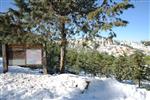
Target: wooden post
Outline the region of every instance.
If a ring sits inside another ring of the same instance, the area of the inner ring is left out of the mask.
[[[2,51],[3,63],[3,73],[9,72],[8,71],[8,67],[7,58],[7,54],[6,50],[7,52],[6,45],[7,44],[2,44]]]
[[[42,56],[43,62],[43,66],[42,64],[43,68],[43,74],[48,74],[47,61],[47,55],[45,50],[43,50],[43,58]]]

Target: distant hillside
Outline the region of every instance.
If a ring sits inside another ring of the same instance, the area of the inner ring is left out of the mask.
[[[69,41],[68,46],[70,48],[75,48],[80,50],[81,49],[85,48],[91,50],[96,50],[100,52],[104,52],[110,54],[116,55],[116,56],[125,54],[129,55],[133,53],[134,53],[134,51],[138,50],[144,53],[145,54],[150,55],[150,46],[146,46],[142,43],[141,42],[127,41],[123,41],[111,40],[104,38],[96,38],[92,40],[83,39],[75,40],[69,40],[68,43]]]
[[[150,41],[142,41],[142,45],[143,44],[146,46],[150,46]]]

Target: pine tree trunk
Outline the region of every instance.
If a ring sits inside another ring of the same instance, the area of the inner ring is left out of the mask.
[[[140,83],[141,79],[139,77],[138,82],[139,89],[141,86],[141,81]]]
[[[61,45],[60,58],[60,73],[64,73],[65,71],[65,62],[66,48],[66,38],[65,27],[65,23],[62,23],[62,27],[61,36]]]
[[[47,55],[45,50],[43,53],[43,74],[48,74],[47,59]]]
[[[8,72],[8,67],[7,58],[7,54],[6,50],[7,52],[6,48],[6,44],[3,44],[2,46],[2,50],[3,62],[3,73],[4,73]]]
[[[46,52],[47,48],[47,45],[45,41],[45,47],[43,51],[43,74],[48,74],[48,67],[47,64],[48,66],[47,61],[47,50]]]

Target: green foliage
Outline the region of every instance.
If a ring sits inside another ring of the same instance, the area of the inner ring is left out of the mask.
[[[99,52],[95,51],[85,51],[83,50],[78,52],[74,49],[69,49],[67,53],[67,63],[66,63],[69,68],[67,69],[73,69],[73,71],[77,71],[74,73],[80,73],[82,71],[86,72],[84,73],[89,73],[95,75],[101,75],[99,74],[109,76],[111,72],[111,65],[114,57],[107,54],[100,54]]]
[[[143,60],[144,55],[140,52],[135,52],[132,56],[131,54],[132,64],[132,65],[134,69],[135,70],[133,74],[135,79],[138,79],[142,77],[142,75],[145,63],[144,62],[144,58]]]
[[[46,51],[47,49],[47,60],[48,72],[51,73],[56,73],[59,67],[59,63],[60,49],[58,48],[60,48],[58,44],[54,43],[50,43],[49,46],[48,45]]]
[[[128,2],[130,1],[126,0],[122,0],[121,2],[117,2],[110,0],[103,0],[102,2],[98,2],[98,4],[96,0],[88,0],[88,2],[85,0],[14,0],[15,4],[18,8],[18,10],[15,10],[10,8],[8,13],[4,14],[4,16],[0,14],[0,22],[2,23],[0,29],[0,42],[9,43],[39,43],[43,45],[46,51],[49,48],[47,47],[49,40],[55,40],[56,38],[60,40],[62,45],[61,46],[61,54],[65,54],[61,56],[60,68],[63,70],[64,68],[65,57],[66,51],[65,49],[67,45],[66,42],[68,38],[73,36],[77,34],[77,31],[83,31],[84,35],[88,35],[90,38],[95,35],[99,33],[98,30],[110,30],[115,26],[126,26],[127,22],[127,21],[118,18],[122,13],[125,10],[134,6]],[[89,58],[89,60],[88,60],[84,63],[88,72],[92,72],[95,74],[97,74],[99,70],[100,65],[96,64],[99,62],[94,62],[90,57],[100,60],[97,56],[98,53],[91,53],[88,57],[84,52],[82,56]],[[39,34],[42,36],[36,36],[33,34]],[[91,30],[96,30],[96,32],[92,33]],[[89,67],[89,66],[93,65],[93,68]],[[96,70],[94,69],[99,68]],[[110,65],[109,62],[108,65]],[[70,27],[65,27],[68,26]]]
[[[146,46],[150,46],[150,41],[142,41],[140,42]]]
[[[150,81],[150,56],[145,56],[144,59],[146,65],[145,66],[145,78]]]
[[[129,65],[130,65],[129,62],[128,58],[125,54],[125,56],[120,56],[115,59],[113,63],[113,73],[117,79],[121,81],[121,80],[130,79],[131,79],[130,74],[131,76],[131,69]]]
[[[65,0],[61,1],[53,0],[37,0],[39,1],[33,0],[14,0],[15,4],[18,8],[18,10],[15,10],[10,8],[8,14],[2,18],[0,18],[0,22],[1,20],[3,22],[2,26],[4,26],[2,29],[3,32],[15,33],[19,33],[15,31],[15,30],[19,30],[20,35],[21,34],[28,32],[35,33],[39,33],[48,37],[46,38],[52,38],[52,35],[55,35],[55,37],[59,37],[58,32],[62,31],[62,28],[61,23],[65,23],[65,25],[68,25],[72,27],[70,28],[65,27],[66,32],[63,32],[64,36],[70,35],[70,36],[77,33],[75,30],[80,31],[78,30],[83,31],[86,33],[90,33],[93,35],[97,33],[99,32],[94,33],[94,34],[90,31],[93,30],[107,30],[112,29],[113,26],[125,26],[127,23],[127,21],[122,20],[117,16],[122,14],[123,11],[134,6],[127,1],[129,0],[123,1],[125,0],[116,3],[116,2],[109,0],[102,0],[104,1],[98,3],[94,0],[89,0],[88,2],[83,0]],[[109,22],[111,18],[112,22]],[[93,25],[89,24],[93,22]],[[62,34],[59,36],[62,37]],[[71,30],[75,29],[74,31]],[[4,18],[4,23],[3,21]],[[11,27],[9,26],[12,25]]]
[[[138,81],[140,86],[140,81],[143,79],[150,80],[150,66],[145,64],[145,62],[147,58],[149,62],[149,55],[148,57],[144,55],[140,52],[136,52],[130,56],[124,55],[116,57],[107,54],[96,52],[98,51],[87,51],[83,50],[79,51],[76,51],[76,49],[68,49],[67,56],[66,55],[67,60],[66,64],[67,66],[67,70],[71,70],[73,72],[77,74],[83,71],[86,73],[92,74],[95,75],[104,75],[107,77],[114,77],[120,81],[125,80],[133,80],[136,82]]]
[[[118,2],[111,0],[103,0],[100,7],[99,5],[97,9],[93,11],[88,14],[88,19],[90,20],[94,20],[101,24],[97,24],[96,22],[95,26],[99,26],[100,25],[99,29],[104,30],[109,30],[110,28],[110,30],[114,27],[125,26],[129,23],[127,21],[123,20],[120,18],[117,17],[122,14],[124,10],[126,10],[130,8],[134,8],[134,6],[128,1],[130,0],[122,0],[119,2]]]
[[[79,60],[82,62],[82,69],[84,69],[86,73],[93,73],[91,74],[96,75],[100,73],[101,71],[101,66],[99,62],[101,61],[101,56],[102,58],[101,54],[100,54],[96,51],[90,51],[92,52],[88,51],[90,52],[81,52],[82,54],[81,53],[82,59]]]
[[[113,70],[112,72],[113,68],[112,65],[113,67],[113,62],[115,58],[114,56],[106,54],[101,55],[103,56],[103,59],[101,59],[102,67],[103,65],[102,73],[107,76],[111,76],[109,75],[113,74]]]
[[[81,66],[79,61],[80,59],[79,55],[77,51],[73,49],[69,50],[68,49],[66,56],[66,62],[67,70],[73,72],[77,74],[79,74],[81,70]]]
[[[145,56],[144,59],[145,63],[148,65],[150,65],[150,56]]]
[[[0,57],[2,57],[2,45],[0,43]]]

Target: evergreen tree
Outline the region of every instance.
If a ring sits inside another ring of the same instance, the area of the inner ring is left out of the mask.
[[[131,71],[129,70],[130,66],[128,65],[130,65],[128,61],[128,58],[125,54],[124,56],[122,55],[118,57],[117,57],[114,62],[113,67],[113,71],[115,72],[113,72],[116,78],[120,81],[127,79],[129,79],[129,77],[127,76],[129,76]]]
[[[66,1],[48,0],[41,0],[37,1],[31,0],[13,0],[15,1],[15,5],[17,6],[19,10],[10,9],[9,12],[11,12],[12,15],[8,17],[9,18],[8,20],[8,26],[7,28],[9,28],[9,24],[10,22],[13,23],[15,23],[15,25],[19,25],[19,27],[17,27],[17,30],[22,29],[26,32],[22,32],[22,31],[16,33],[22,34],[25,33],[42,33],[43,37],[40,39],[48,39],[48,35],[54,35],[50,33],[54,33],[55,34],[54,38],[57,37],[57,38],[61,37],[61,51],[60,68],[60,72],[64,72],[64,67],[65,59],[64,61],[65,56],[66,48],[67,41],[66,40],[67,35],[66,34],[68,33],[65,28],[67,23],[70,21],[69,18],[69,14],[71,14],[71,13],[75,15],[76,12],[82,13],[82,14],[87,13],[93,9],[95,9],[94,8],[91,2],[95,3],[94,2],[93,0],[88,3],[87,4],[86,10],[82,10],[83,8],[79,7],[79,6],[82,1],[74,2],[74,0],[70,1]],[[9,29],[7,32],[9,32],[11,35],[9,38],[15,35],[13,33],[12,35]],[[4,34],[5,30],[6,29],[1,29]],[[14,20],[14,22],[12,22],[11,18],[15,19]],[[7,18],[2,18],[1,18],[1,21],[4,21],[2,20]],[[61,33],[59,37],[58,35],[59,31]],[[18,37],[20,36],[15,34],[17,39]],[[5,22],[3,22],[4,24],[1,25],[5,26]],[[7,42],[6,38],[7,37],[2,38],[5,39]],[[39,41],[39,39],[37,38],[35,39]],[[5,13],[5,16],[3,17],[7,17]],[[85,4],[85,0],[83,3]],[[15,28],[12,29],[16,30]],[[15,40],[17,40],[16,39],[12,39]],[[17,32],[12,32],[15,33]],[[45,46],[47,45],[46,43]],[[28,37],[27,35],[26,37]],[[55,25],[52,25],[53,24]],[[73,30],[72,31],[73,33]],[[7,36],[8,38],[8,35]],[[26,41],[26,38],[25,39]]]
[[[17,10],[10,9],[15,17],[14,19],[16,19],[20,20],[14,23],[18,23],[17,25],[21,26],[21,28],[17,28],[29,32],[27,33],[42,33],[44,34],[42,38],[40,39],[48,39],[48,36],[51,36],[51,39],[59,39],[61,42],[60,49],[61,47],[60,62],[60,71],[62,74],[65,70],[65,60],[66,50],[67,40],[70,36],[71,37],[78,33],[77,32],[81,31],[86,34],[87,38],[91,38],[96,35],[100,35],[98,31],[101,30],[108,30],[112,31],[113,26],[126,26],[127,22],[118,17],[123,13],[123,11],[128,9],[129,8],[133,7],[133,5],[129,3],[129,0],[123,0],[119,2],[116,2],[112,0],[105,0],[101,1],[91,0],[86,1],[84,0],[37,0],[39,1],[31,0],[15,0],[15,2],[19,9],[19,14]],[[39,39],[35,39],[38,40],[39,42]],[[18,32],[21,33],[23,32]]]
[[[30,24],[33,22],[30,20],[30,16],[29,14],[30,10],[28,6],[28,3],[24,0],[13,0],[15,1],[15,5],[19,8],[17,10],[15,9],[16,10],[9,8],[9,11],[5,13],[0,13],[0,23],[1,21],[0,28],[0,41],[1,43],[12,44],[19,44],[17,43],[22,44],[20,43],[27,44],[25,43],[31,44],[35,43],[36,45],[36,43],[41,44],[42,44],[44,40],[45,42],[45,38],[42,37],[44,36],[40,36],[36,34],[33,34],[33,32],[29,30],[31,29]]]
[[[57,26],[56,29],[60,30],[61,47],[60,62],[60,72],[64,73],[64,69],[66,50],[66,43],[68,36],[73,35],[71,34],[76,34],[75,27],[72,27],[74,26],[78,27],[77,30],[82,30],[87,36],[91,37],[91,29],[92,30],[108,30],[113,31],[111,30],[113,26],[125,26],[127,23],[128,22],[119,18],[118,19],[118,15],[122,14],[122,11],[134,6],[131,4],[130,4],[128,0],[124,0],[121,2],[117,3],[111,0],[103,0],[103,2],[100,2],[100,0],[97,4],[95,0],[84,1],[82,0],[68,0],[70,1],[64,0],[46,0],[43,2],[45,7],[49,7],[53,13],[50,12],[44,9],[44,11],[39,10],[35,9],[36,11],[40,11],[43,13],[39,15],[45,15],[45,12],[51,13],[51,15],[54,15],[56,19],[52,21],[56,24],[57,22]],[[67,28],[67,24],[68,25],[73,26],[71,27]],[[44,7],[42,6],[38,7],[38,8],[42,7],[41,9]],[[92,34],[93,35],[98,32],[93,33]],[[112,20],[113,19],[112,23],[110,20]]]
[[[140,88],[141,85],[141,80],[145,78],[145,70],[146,72],[145,68],[144,55],[144,54],[138,51],[136,51],[132,56],[131,54],[132,62],[132,66],[133,70],[132,74],[134,79],[138,80],[138,84]]]

